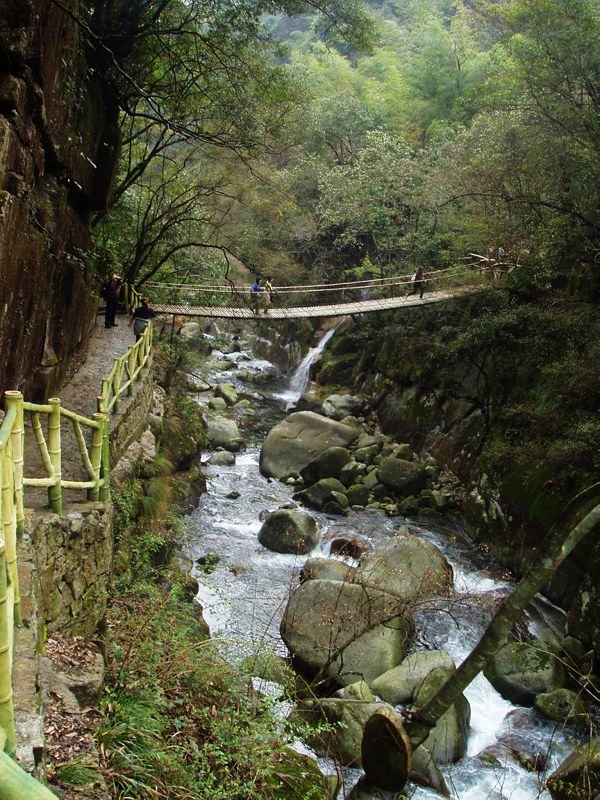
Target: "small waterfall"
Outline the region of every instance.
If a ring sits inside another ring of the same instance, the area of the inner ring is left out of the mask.
[[[316,346],[310,349],[295,371],[290,380],[289,387],[285,391],[275,395],[276,398],[292,403],[296,402],[306,390],[309,384],[309,378],[310,368],[312,364],[325,349],[329,341],[335,333],[335,328],[328,330]]]

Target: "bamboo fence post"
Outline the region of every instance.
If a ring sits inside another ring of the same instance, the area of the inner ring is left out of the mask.
[[[14,476],[12,443],[9,438],[2,454],[1,499],[2,537],[6,554],[5,558],[13,593],[13,609],[14,623],[21,625],[20,601],[16,545],[17,519],[14,491]]]
[[[103,414],[104,420],[102,428],[102,455],[101,470],[102,484],[100,488],[99,497],[100,501],[104,502],[108,502],[110,498],[110,454],[109,431],[109,415]]]
[[[16,417],[11,436],[12,440],[13,461],[14,467],[14,486],[16,506],[16,534],[18,538],[22,537],[24,529],[23,477],[24,473],[24,419],[23,396],[21,392],[15,391],[5,391],[5,400],[7,409],[14,405],[16,409]]]
[[[128,370],[129,384],[127,390],[127,395],[130,396],[133,394],[133,381],[136,369],[136,364],[137,360],[136,356],[136,352],[134,348],[130,346],[128,353]]]
[[[51,410],[48,420],[48,450],[54,473],[54,483],[48,490],[50,506],[53,512],[62,515],[61,456],[61,423],[60,404],[61,402],[59,398],[50,398],[47,403],[51,406]]]
[[[98,427],[93,429],[92,434],[90,448],[90,459],[95,477],[95,488],[88,490],[87,497],[89,501],[98,501],[100,492],[101,467],[102,463],[103,435],[104,427],[103,423],[104,415],[96,411],[93,416],[94,421],[98,423]]]
[[[13,629],[12,616],[9,611],[9,590],[5,542],[0,539],[0,726],[6,734],[6,740],[4,748],[11,755],[15,752],[16,748],[12,686],[12,639]]]
[[[120,390],[122,379],[123,367],[122,362],[118,362],[116,366],[114,380],[114,395],[115,399],[114,404],[114,411],[117,412],[119,408],[120,402]]]

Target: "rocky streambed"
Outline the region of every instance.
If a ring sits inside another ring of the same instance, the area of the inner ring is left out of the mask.
[[[368,723],[376,711],[392,726],[437,689],[471,650],[510,585],[510,579],[470,543],[451,514],[460,507],[461,489],[430,456],[415,454],[407,443],[382,435],[364,399],[338,395],[321,400],[306,393],[289,414],[275,395],[285,395],[284,377],[267,361],[254,359],[249,341],[240,337],[214,351],[196,385],[213,446],[207,465],[208,491],[187,523],[205,618],[228,659],[237,665],[252,658],[256,686],[285,697],[284,708],[314,728],[299,747],[308,748],[323,770],[337,775],[330,797],[355,798],[394,797],[381,790],[394,786],[378,734]],[[575,677],[585,657],[564,634],[562,615],[539,599],[509,646],[499,651],[490,668],[459,697],[418,752],[410,776],[410,797],[503,798],[563,797],[558,789],[545,789],[547,779],[569,752],[568,738],[581,739],[580,729],[591,720]],[[291,704],[285,678],[291,662],[311,690],[298,693]],[[370,785],[361,778],[361,760],[369,762]]]

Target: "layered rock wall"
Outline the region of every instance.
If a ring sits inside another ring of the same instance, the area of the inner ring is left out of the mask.
[[[86,345],[96,312],[97,296],[93,294],[97,282],[88,265],[92,212],[105,206],[113,180],[118,148],[117,110],[107,98],[100,73],[94,67],[93,52],[86,46],[78,19],[87,13],[83,2],[65,0],[65,11],[50,0],[1,0],[0,23],[0,326],[0,394],[9,389],[21,389],[28,400],[38,401],[56,392],[68,371],[73,356]]]

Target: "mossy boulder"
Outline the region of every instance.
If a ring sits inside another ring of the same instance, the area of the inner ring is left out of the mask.
[[[385,594],[393,596],[408,605],[421,598],[447,595],[452,586],[453,576],[452,569],[444,556],[436,546],[418,537],[407,528],[403,528],[399,533],[385,544],[363,558],[357,573],[357,580]]]
[[[442,650],[431,650],[413,653],[405,658],[402,663],[377,678],[373,683],[371,688],[385,702],[395,705],[413,700],[430,672],[440,666],[452,672],[455,666],[452,657]]]
[[[600,737],[594,737],[566,758],[547,780],[547,787],[554,800],[588,800],[592,798],[597,798],[600,794]]]
[[[313,483],[325,478],[334,478],[338,479],[344,466],[350,462],[352,458],[350,452],[347,448],[338,446],[329,448],[314,459],[299,473],[306,483]]]
[[[548,719],[558,722],[571,724],[580,727],[585,727],[589,720],[586,705],[578,693],[566,688],[559,688],[551,692],[539,694],[535,697],[534,707],[538,712]]]
[[[308,514],[293,509],[280,509],[269,515],[263,524],[259,533],[258,538],[262,545],[273,552],[296,554],[306,554],[315,548],[319,541],[319,530],[316,520]]]
[[[284,480],[293,474],[297,474],[319,455],[332,447],[345,447],[357,438],[358,431],[354,428],[310,411],[304,411],[291,414],[271,430],[264,441],[260,456],[260,470],[265,475]]]
[[[461,694],[453,704],[441,717],[423,744],[437,763],[454,763],[466,755],[471,712],[470,705],[465,696]],[[416,709],[423,707],[426,703],[452,675],[455,670],[453,665],[452,670],[445,667],[438,667],[430,671],[417,693],[415,697],[414,705]]]
[[[412,629],[410,620],[397,614],[397,600],[376,591],[371,594],[361,585],[332,580],[316,579],[303,582],[290,596],[281,624],[281,637],[290,651],[307,672],[313,675],[324,675],[334,678],[341,686],[363,680],[370,684],[376,677],[402,661]]]
[[[548,651],[547,646],[540,642],[536,647],[535,643],[512,642],[502,647],[488,664],[484,671],[486,677],[503,697],[518,705],[533,706],[537,694],[548,693],[563,687],[566,677],[565,670],[558,656]]]
[[[424,465],[403,459],[390,456],[382,460],[378,468],[377,477],[380,482],[393,492],[406,495],[417,493],[426,488],[428,483],[428,474]]]

